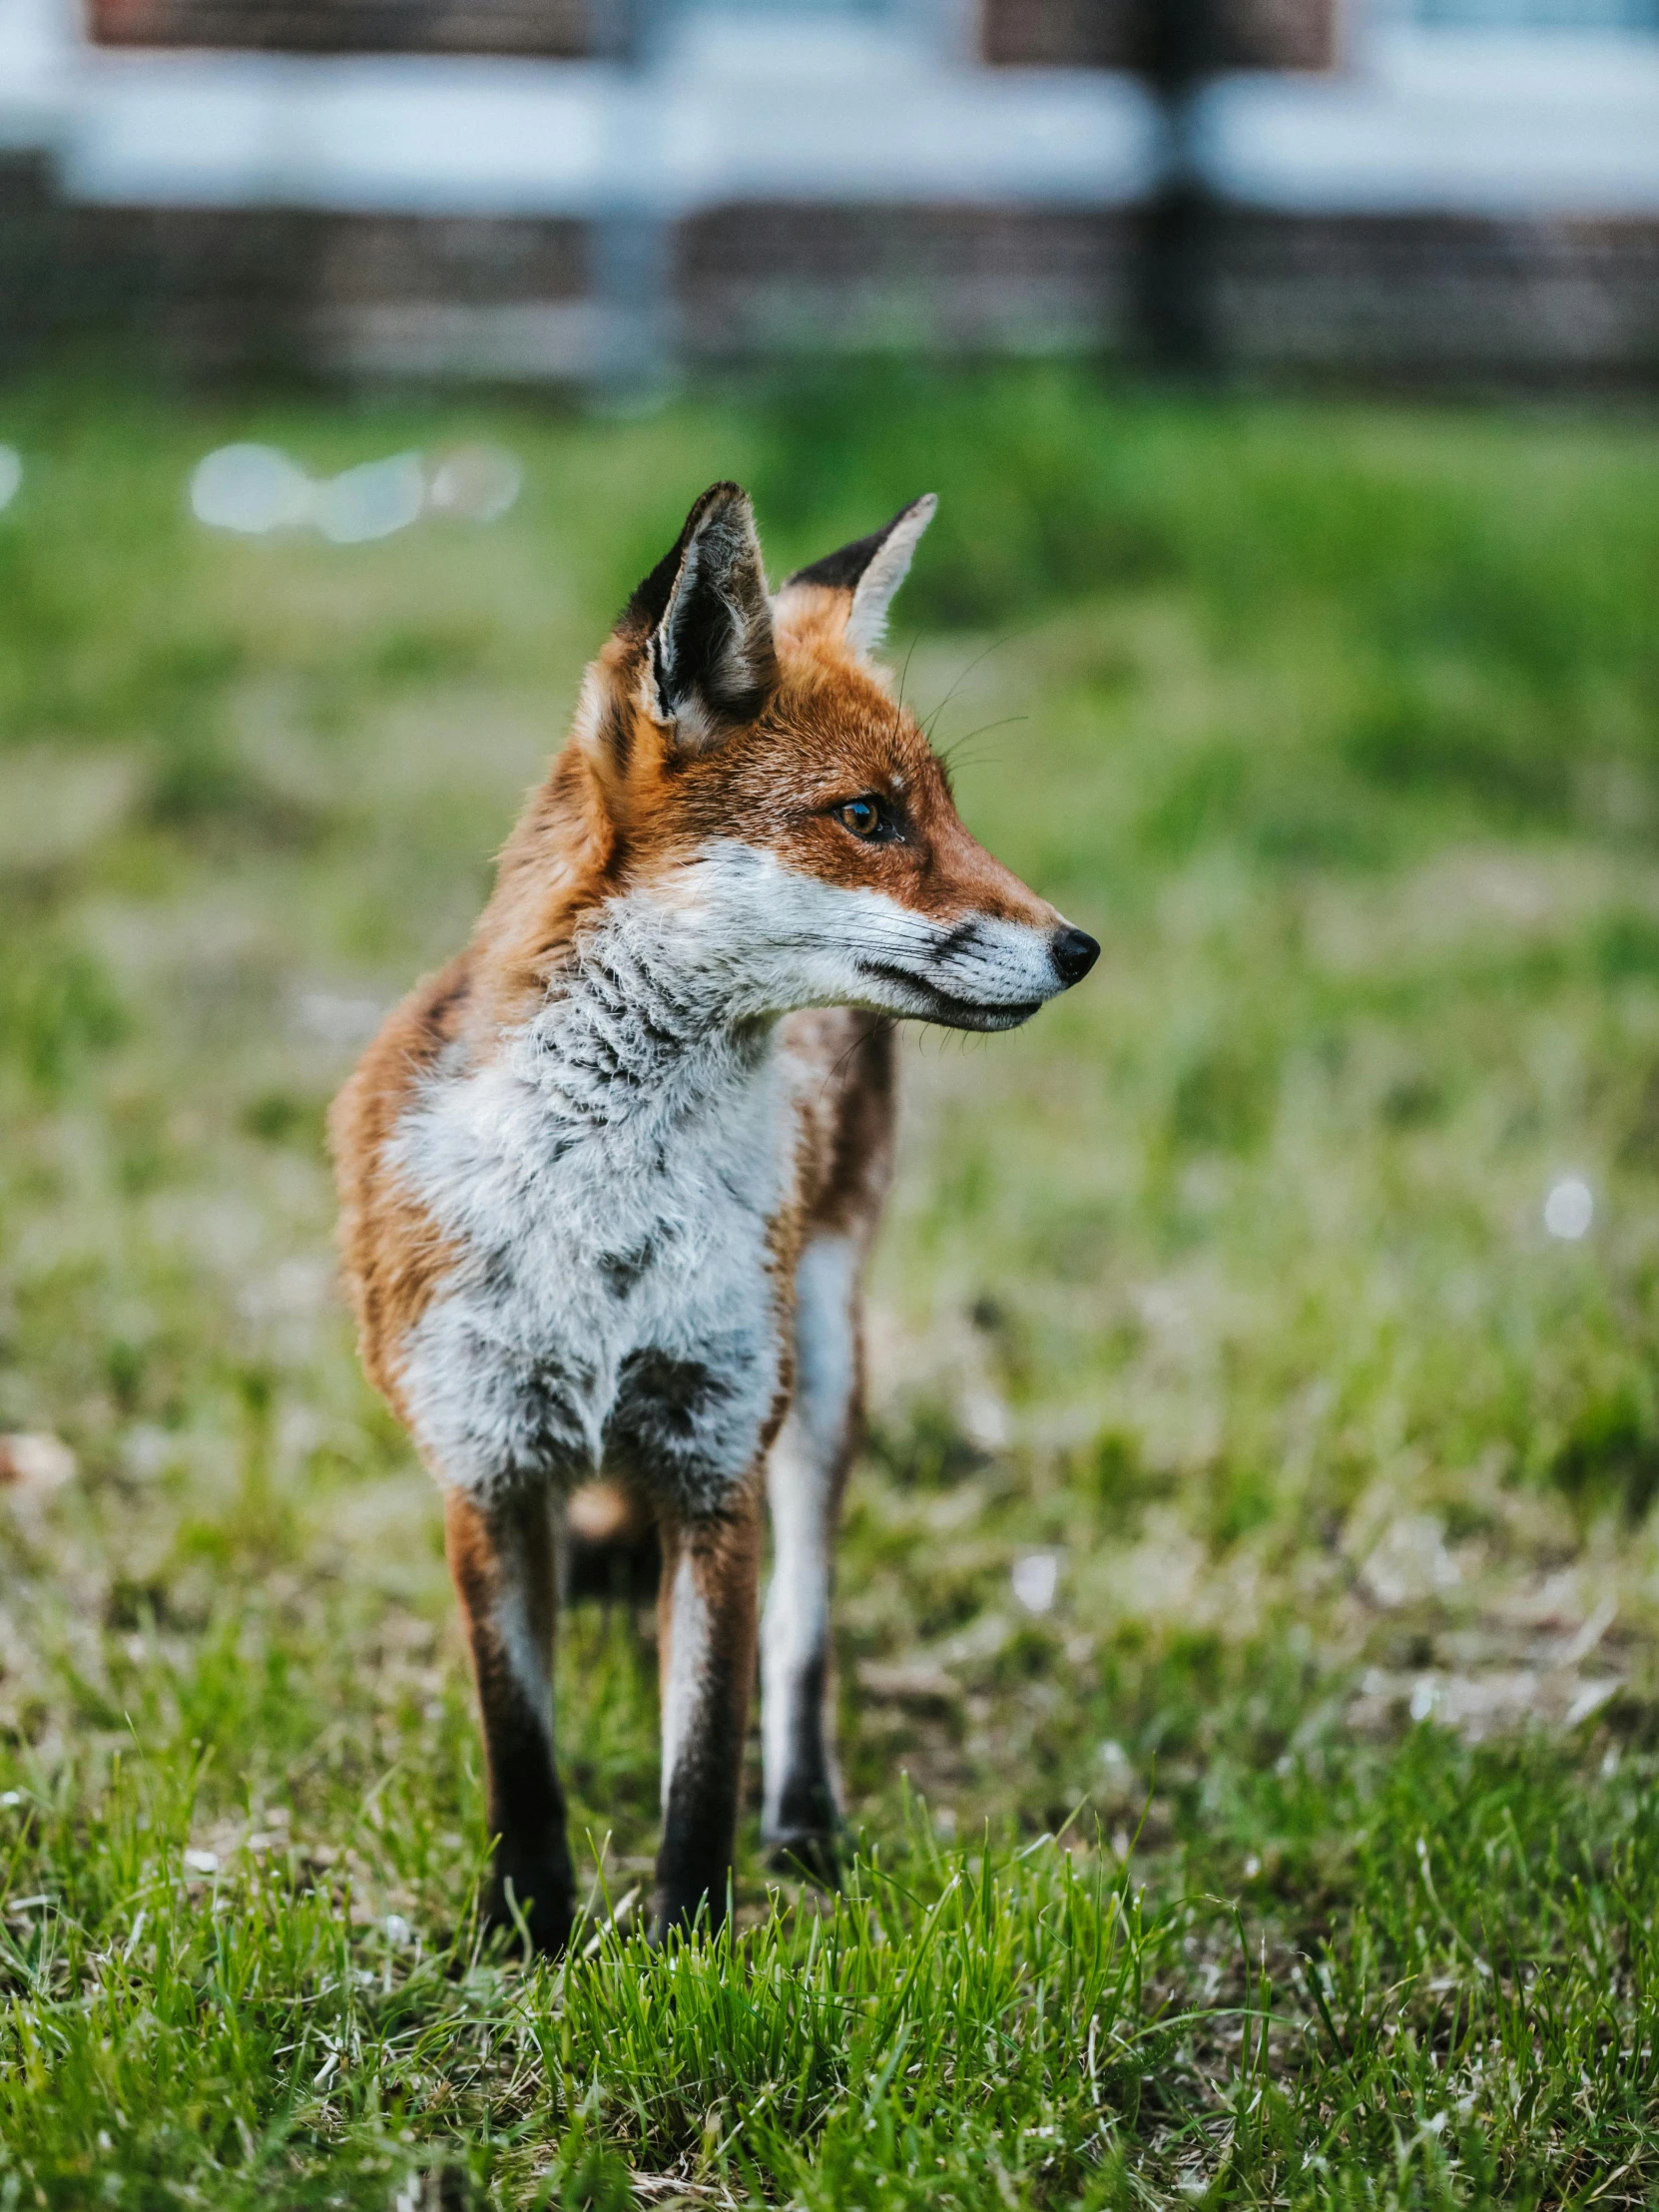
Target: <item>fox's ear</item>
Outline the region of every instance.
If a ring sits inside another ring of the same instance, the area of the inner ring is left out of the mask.
[[[618,629],[645,641],[644,683],[646,708],[660,722],[673,725],[677,743],[694,751],[708,748],[733,727],[757,717],[777,684],[777,662],[768,587],[750,499],[735,483],[714,484],[694,505],[674,549],[635,591]]]
[[[909,569],[914,550],[936,509],[936,496],[928,492],[908,504],[883,528],[791,575],[779,592],[776,610],[781,625],[803,631],[828,627],[860,656],[877,649],[884,635],[890,604]]]

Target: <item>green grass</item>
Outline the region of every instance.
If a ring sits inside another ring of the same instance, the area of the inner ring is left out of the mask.
[[[66,379],[0,398],[27,477],[0,530],[0,1428],[62,1434],[80,1473],[55,1493],[0,1492],[0,2206],[615,2206],[1618,2205],[1659,2194],[1659,438],[1645,421],[1162,399],[1039,369],[692,400],[626,425],[481,405],[172,404]],[[849,1501],[839,1622],[845,1767],[862,1856],[840,1901],[766,1882],[746,1831],[733,1944],[647,1953],[635,1924],[655,1833],[655,1688],[648,1622],[593,1609],[564,1623],[559,1716],[592,1915],[581,1956],[530,1972],[479,1948],[471,1909],[483,1836],[469,1693],[445,1587],[435,1495],[359,1378],[332,1281],[321,1113],[375,1012],[467,929],[520,794],[560,735],[582,662],[703,483],[730,473],[754,486],[775,574],[935,488],[942,510],[907,592],[893,658],[949,748],[969,824],[1106,946],[1087,987],[1006,1040],[911,1039],[902,1173],[874,1281],[873,1437]],[[481,432],[521,455],[525,497],[489,529],[432,523],[366,548],[210,538],[185,510],[189,467],[229,436],[270,436],[318,469]],[[1543,1195],[1568,1171],[1591,1182],[1597,1216],[1578,1245],[1544,1234]],[[1058,1562],[1053,1605],[1027,1611],[1010,1574],[1033,1551]]]

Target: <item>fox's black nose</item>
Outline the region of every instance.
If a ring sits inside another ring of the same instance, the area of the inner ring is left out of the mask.
[[[1066,927],[1057,932],[1051,941],[1050,952],[1053,965],[1063,984],[1069,987],[1082,979],[1094,965],[1100,952],[1100,944],[1091,936],[1076,927]]]

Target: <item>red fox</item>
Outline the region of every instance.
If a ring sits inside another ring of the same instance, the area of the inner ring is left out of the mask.
[[[956,814],[944,768],[870,660],[935,499],[917,498],[884,527],[769,589],[749,497],[721,482],[697,500],[672,550],[637,589],[584,681],[571,735],[511,835],[471,944],[392,1013],[332,1109],[344,1266],[366,1368],[444,1490],[447,1548],[482,1708],[493,1860],[484,1913],[553,1952],[570,1937],[575,1894],[553,1738],[552,1661],[559,1528],[569,1494],[603,1473],[659,1527],[662,1768],[656,1930],[724,1918],[757,1643],[763,1680],[764,1841],[775,1852],[831,1872],[840,1807],[830,1720],[831,1549],[842,1487],[860,1432],[860,1281],[890,1172],[895,1018],[981,1031],[1012,1029],[1088,972],[1100,949],[975,842]],[[758,1618],[764,1493],[770,1503],[776,1559],[763,1622]]]

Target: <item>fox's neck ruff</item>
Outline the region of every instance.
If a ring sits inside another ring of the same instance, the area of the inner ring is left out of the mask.
[[[774,1024],[736,1014],[705,959],[694,956],[674,915],[635,899],[618,900],[578,932],[568,962],[552,979],[548,999],[508,1040],[507,1061],[512,1073],[535,1089],[543,1110],[568,1142],[592,1132],[684,1121],[714,1094],[758,1075],[770,1053]]]

